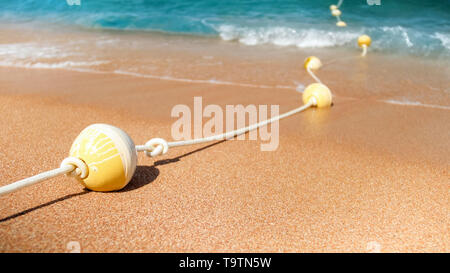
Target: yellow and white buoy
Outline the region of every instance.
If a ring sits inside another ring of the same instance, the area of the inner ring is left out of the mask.
[[[309,69],[314,70],[319,70],[317,69],[321,68],[322,64],[320,60],[320,59],[315,56],[310,56],[305,59],[304,64],[305,69],[311,68]]]
[[[337,21],[336,25],[339,27],[345,27],[348,25],[340,19],[340,15],[342,14],[340,10],[336,8],[331,10],[331,14],[335,17],[336,17]]]
[[[315,106],[322,108],[331,106],[332,102],[332,94],[329,88],[323,84],[321,83],[314,83],[307,86],[307,87],[304,91],[302,97],[303,101],[305,104],[312,100],[315,102]]]
[[[322,63],[319,58],[318,58],[315,56],[311,56],[307,58],[306,58],[304,62],[304,66],[308,74],[317,82],[321,83],[320,79],[315,75],[313,71],[320,69],[322,67]]]
[[[333,16],[335,16],[336,17],[341,15],[342,14],[340,10],[336,8],[336,9],[331,10],[332,17]]]
[[[359,44],[357,45],[363,49],[362,56],[365,56],[367,54],[367,50],[368,48],[371,44],[371,40],[370,36],[366,35],[361,35],[358,39],[357,43]]]
[[[93,124],[84,129],[74,141],[70,150],[70,157],[77,158],[83,161],[88,168],[86,177],[74,176],[87,188],[96,191],[110,191],[119,190],[126,186],[131,179],[136,168],[137,160],[137,155],[134,143],[127,133],[116,127],[105,124]]]

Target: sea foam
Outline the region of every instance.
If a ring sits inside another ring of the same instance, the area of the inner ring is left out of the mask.
[[[288,27],[258,27],[254,28],[237,26],[225,24],[214,28],[216,29],[222,39],[228,41],[236,40],[245,45],[252,45],[271,44],[279,46],[296,46],[300,48],[317,48],[339,46],[351,43],[358,37],[358,33],[345,31],[328,31],[316,29],[296,29]]]

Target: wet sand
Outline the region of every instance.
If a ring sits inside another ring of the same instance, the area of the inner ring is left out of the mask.
[[[0,197],[0,252],[66,252],[70,241],[79,242],[82,252],[239,252],[243,251],[294,252],[373,252],[448,252],[450,243],[448,230],[450,141],[450,116],[446,109],[393,105],[380,102],[380,96],[358,96],[357,81],[348,87],[341,77],[325,70],[321,80],[330,79],[330,87],[337,95],[331,109],[310,109],[280,122],[280,143],[276,152],[260,152],[260,141],[236,140],[170,149],[166,155],[149,159],[140,153],[136,174],[128,186],[120,192],[104,193],[85,191],[81,185],[69,178],[61,177]],[[279,104],[282,113],[301,104],[301,94],[286,88],[259,88],[169,81],[112,74],[81,73],[76,71],[0,68],[0,184],[5,185],[17,180],[58,166],[67,155],[72,142],[81,130],[89,124],[103,122],[123,128],[139,145],[156,136],[171,140],[170,127],[176,119],[169,117],[172,106],[182,103],[192,106],[194,96],[202,96],[204,105],[217,104],[223,107],[228,104]],[[390,87],[399,92],[410,87],[403,82]]]

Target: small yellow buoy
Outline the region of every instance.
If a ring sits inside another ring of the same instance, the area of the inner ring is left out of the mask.
[[[358,43],[359,47],[363,47],[364,45],[368,47],[371,45],[371,38],[367,35],[361,35],[358,39]]]
[[[330,5],[330,10],[335,10],[339,8],[335,5]]]
[[[335,9],[331,11],[331,14],[334,16],[340,16],[341,15],[341,11],[339,9]]]
[[[314,56],[309,56],[311,57],[306,58],[304,62],[304,65],[305,69],[318,70],[322,65],[320,59]]]
[[[371,45],[371,38],[367,35],[363,35],[358,38],[358,44],[363,50],[361,56],[366,56],[368,47]]]
[[[335,24],[339,27],[345,27],[348,25],[346,23],[342,21],[339,21]]]
[[[122,130],[116,127],[105,124],[93,124],[84,129],[75,140],[70,150],[70,156],[82,160],[86,165],[88,169],[86,178],[75,177],[87,188],[96,191],[112,191],[121,189],[126,186],[133,176],[137,163],[137,157],[135,145],[130,137]]]
[[[319,83],[315,83],[311,84],[304,90],[302,98],[303,98],[303,103],[308,103],[311,99],[315,98],[315,106],[319,107],[319,108],[332,106],[331,105],[332,101],[332,94],[328,87],[323,84]]]

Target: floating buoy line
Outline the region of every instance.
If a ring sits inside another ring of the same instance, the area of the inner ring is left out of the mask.
[[[336,25],[339,27],[345,27],[348,25],[343,21],[342,21],[340,17],[342,13],[339,9],[343,2],[343,0],[339,0],[339,2],[335,5],[330,5],[330,11],[332,15],[332,16],[336,17],[337,21]],[[371,38],[367,35],[363,35],[358,38],[358,46],[362,48],[362,52],[361,56],[366,56],[368,47],[370,46],[371,42]]]
[[[330,9],[332,16],[336,17],[337,21],[336,25],[339,27],[345,27],[348,25],[343,21],[342,21],[340,17],[342,13],[339,9],[343,2],[343,0],[339,0],[338,4],[336,5],[330,5]]]
[[[120,190],[129,183],[133,176],[137,165],[137,152],[144,152],[149,158],[168,153],[169,148],[183,146],[199,144],[213,141],[228,140],[274,122],[301,112],[312,107],[324,108],[332,105],[332,94],[330,89],[313,73],[323,67],[320,59],[312,55],[304,60],[304,67],[308,73],[316,82],[307,86],[302,95],[303,105],[285,113],[255,124],[242,128],[214,136],[174,142],[168,142],[161,138],[152,138],[143,145],[135,145],[132,139],[126,132],[119,128],[108,124],[92,124],[85,128],[74,141],[69,152],[69,156],[63,160],[58,168],[41,173],[4,186],[0,187],[0,195],[10,193],[31,185],[45,181],[58,176],[65,175],[73,177],[90,190],[104,192]],[[361,55],[365,56],[372,39],[366,35],[361,35],[357,42],[363,51]],[[338,8],[344,2],[340,0],[338,4],[329,6],[332,14],[337,17],[338,21],[344,24],[340,19],[341,12]]]

